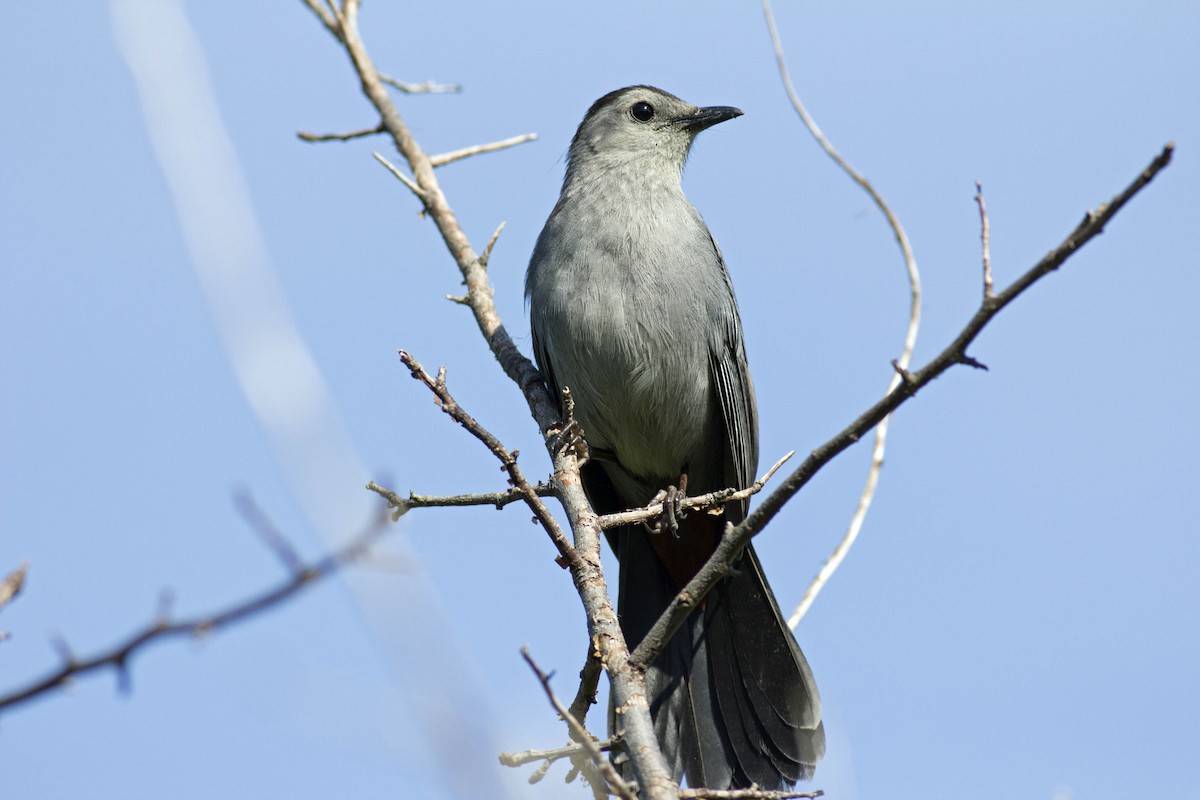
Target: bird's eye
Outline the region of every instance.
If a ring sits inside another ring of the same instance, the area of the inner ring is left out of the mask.
[[[643,123],[651,120],[655,114],[655,108],[649,103],[644,101],[640,101],[633,104],[630,109],[631,116],[636,120]]]

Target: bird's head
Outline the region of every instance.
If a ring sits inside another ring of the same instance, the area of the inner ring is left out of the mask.
[[[569,150],[567,180],[580,173],[621,167],[645,170],[663,170],[679,177],[696,135],[706,128],[741,115],[741,109],[725,106],[697,107],[669,93],[651,86],[639,85],[616,90],[598,99],[587,112],[575,135]]]

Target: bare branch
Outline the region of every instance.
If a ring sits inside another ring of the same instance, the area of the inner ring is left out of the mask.
[[[590,757],[592,762],[614,793],[626,800],[638,800],[632,788],[624,781],[610,762],[606,759],[597,742],[580,722],[574,718],[555,696],[549,684],[550,678],[539,668],[526,647],[521,647],[521,653],[524,659],[537,676],[551,704],[567,724],[572,736],[584,749]]]
[[[461,93],[462,89],[461,83],[445,84],[430,81],[419,83],[409,83],[400,81],[393,77],[381,73],[379,77],[382,82],[393,87],[406,94],[432,94]]]
[[[298,569],[284,582],[213,613],[173,622],[169,618],[169,600],[162,597],[154,620],[116,644],[91,657],[77,659],[61,636],[51,640],[63,663],[59,668],[23,687],[0,696],[0,713],[54,690],[76,677],[105,668],[112,668],[117,674],[120,688],[127,690],[129,683],[128,665],[132,657],[155,643],[170,639],[206,635],[253,617],[279,605],[320,581],[329,577],[351,562],[361,559],[386,530],[387,517],[382,513],[374,523],[342,548],[320,560]]]
[[[729,566],[749,542],[824,465],[860,439],[906,401],[948,369],[959,364],[982,366],[966,353],[966,349],[997,314],[1041,278],[1058,268],[1090,240],[1101,232],[1116,213],[1170,163],[1174,149],[1174,143],[1168,143],[1154,160],[1119,195],[1086,215],[1064,241],[1000,293],[984,301],[956,338],[925,366],[911,374],[911,380],[900,381],[897,388],[864,412],[837,435],[816,449],[736,527],[728,526],[713,555],[672,602],[631,655],[630,660],[640,669],[652,663],[669,637],[718,581],[728,573]]]
[[[384,126],[380,125],[373,128],[365,129],[348,133],[340,134],[315,134],[301,131],[297,133],[297,138],[307,142],[313,143],[331,141],[345,141],[380,134],[385,132]]]
[[[993,281],[990,258],[990,228],[981,182],[975,181],[976,191],[975,199],[980,213],[983,280],[983,297],[985,301],[993,295]]]
[[[772,791],[756,789],[741,789],[719,790],[702,788],[698,789],[685,788],[679,790],[679,797],[683,800],[787,800],[794,798],[807,798],[811,800],[824,796],[824,792],[820,790],[807,792],[787,791]]]
[[[437,403],[442,410],[487,446],[490,451],[499,459],[512,484],[521,494],[558,549],[564,565],[581,566],[580,557],[544,503],[525,478],[517,463],[518,451],[509,451],[497,438],[481,425],[458,404],[449,392],[445,380],[445,368],[440,369],[436,381],[406,352],[402,350],[398,352],[402,361],[409,369],[413,377],[423,383],[434,393]]]
[[[781,458],[761,477],[750,486],[742,489],[726,488],[695,497],[686,497],[679,504],[685,510],[700,510],[715,514],[722,514],[722,506],[727,503],[741,501],[759,492],[781,466],[793,456],[796,451],[790,451]],[[604,529],[651,521],[663,515],[664,505],[661,501],[638,509],[604,515],[599,518],[599,525]]]
[[[488,153],[510,148],[537,139],[537,135],[533,132],[490,143],[477,145],[441,154],[430,156],[430,162],[435,168],[469,157],[480,154]]]
[[[375,152],[372,156],[384,166],[419,198],[423,201],[427,200],[427,192],[415,183],[379,153]]]
[[[569,709],[573,717],[583,723],[591,706],[597,702],[596,696],[599,678],[603,667],[599,648],[594,640],[589,640],[588,654],[580,674],[580,685]]]
[[[901,354],[897,361],[897,374],[890,379],[885,395],[895,390],[905,369],[909,366],[919,330],[921,301],[921,285],[918,267],[905,230],[889,206],[869,181],[846,161],[822,132],[801,101],[795,89],[785,62],[782,44],[769,0],[763,0],[763,9],[777,62],[778,70],[788,97],[804,125],[829,157],[856,183],[867,193],[884,216],[901,251],[910,288],[910,312]],[[871,460],[866,481],[850,523],[841,541],[810,585],[788,622],[793,631],[825,584],[840,565],[859,534],[873,499],[884,461],[889,420],[885,417],[876,428]]]
[[[512,503],[524,499],[523,491],[514,486],[502,491],[487,493],[478,493],[444,496],[431,496],[412,493],[406,498],[371,481],[366,485],[367,489],[374,492],[387,500],[392,511],[394,521],[413,508],[444,507],[458,507],[490,505],[500,510]],[[531,484],[532,490],[540,497],[556,497],[557,493],[553,486],[545,483]]]

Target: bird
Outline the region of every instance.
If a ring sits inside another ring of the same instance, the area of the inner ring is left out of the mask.
[[[639,84],[612,91],[592,103],[570,143],[561,194],[535,243],[525,284],[535,362],[561,407],[562,390],[569,387],[574,416],[590,455],[580,474],[590,502],[599,514],[641,507],[666,493],[676,503],[681,487],[696,495],[728,487],[743,488],[754,482],[758,457],[757,411],[736,298],[723,257],[704,220],[682,192],[682,172],[697,134],[743,113],[729,106],[698,107],[658,88]],[[825,748],[820,700],[811,669],[784,620],[752,544],[747,546],[724,577],[672,637],[646,673],[647,694],[659,744],[677,782],[684,778],[691,787],[784,789],[810,777]],[[726,503],[722,517],[698,511],[658,526],[629,525],[606,532],[618,560],[618,618],[629,647],[634,648],[685,584],[710,557],[727,523],[739,523],[747,513],[747,501]],[[620,732],[619,719],[610,711],[610,730]]]

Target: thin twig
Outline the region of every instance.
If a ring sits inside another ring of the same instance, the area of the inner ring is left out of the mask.
[[[380,134],[386,132],[381,124],[372,128],[364,129],[347,133],[337,134],[315,134],[301,131],[297,133],[297,137],[303,141],[312,143],[332,141],[345,141]]]
[[[796,451],[789,451],[749,487],[741,489],[728,488],[693,497],[685,497],[679,504],[685,510],[700,510],[715,514],[719,514],[726,503],[742,501],[759,492],[781,466],[793,456]],[[599,518],[599,525],[604,529],[651,521],[663,515],[664,505],[661,501],[641,508],[604,515]]]
[[[586,751],[594,765],[615,794],[627,800],[638,800],[630,785],[624,781],[610,762],[606,759],[597,742],[580,722],[574,718],[555,696],[550,686],[549,678],[534,661],[526,647],[521,647],[522,656],[538,678],[551,704],[567,724],[572,736]]]
[[[981,182],[975,181],[976,191],[975,200],[978,206],[980,215],[983,280],[983,297],[985,301],[993,295],[993,280],[990,257],[990,227]]]
[[[430,162],[435,168],[476,155],[488,153],[510,148],[526,142],[537,140],[537,135],[533,132],[490,143],[477,145],[445,153],[430,156]]]
[[[874,404],[838,434],[816,449],[739,524],[727,528],[712,556],[674,599],[631,655],[629,660],[639,669],[651,664],[674,632],[717,582],[727,575],[730,565],[755,535],[763,529],[792,497],[830,460],[859,440],[902,404],[944,372],[955,365],[983,366],[965,352],[977,336],[1002,309],[1047,274],[1056,270],[1104,228],[1117,212],[1171,162],[1174,143],[1168,143],[1153,161],[1116,197],[1089,213],[1060,244],[1000,293],[986,299],[951,343],[922,368],[911,374],[911,379],[901,381],[895,390]]]
[[[502,753],[499,760],[504,766],[516,767],[538,760],[542,761],[538,768],[528,779],[531,784],[541,782],[555,761],[564,757],[570,758],[573,764],[572,772],[584,769],[581,759],[587,757],[588,752],[581,743],[574,740],[563,747],[550,750],[528,750],[517,753]],[[581,726],[585,725],[586,718],[591,706],[596,703],[596,694],[599,678],[603,670],[599,651],[594,642],[589,640],[588,654],[580,674],[580,685],[568,712]],[[599,750],[609,750],[620,741],[619,735],[597,743]],[[603,800],[603,791],[598,794],[597,800]],[[593,785],[593,791],[604,788]]]
[[[400,81],[393,77],[381,73],[379,77],[382,82],[391,86],[406,94],[432,94],[461,93],[462,89],[461,84],[444,84],[431,81],[427,81],[420,83],[409,83]]]
[[[497,227],[480,257],[480,262],[483,267],[486,268],[490,258],[493,249],[506,225],[506,222],[502,221]]]
[[[427,196],[426,191],[419,186],[411,179],[403,173],[383,156],[377,152],[371,155],[385,167],[420,199],[425,202]]]
[[[274,526],[248,493],[243,490],[237,490],[234,494],[235,507],[249,526],[258,536],[267,548],[272,551],[292,576],[303,572],[305,566],[299,554],[278,528]]]
[[[169,603],[161,599],[153,621],[116,644],[91,657],[77,658],[63,639],[56,637],[51,640],[62,662],[59,668],[23,687],[0,696],[0,712],[6,711],[63,685],[76,677],[105,668],[112,668],[117,674],[120,688],[127,690],[129,678],[128,667],[132,657],[152,644],[172,638],[193,637],[209,634],[262,613],[295,596],[308,587],[334,574],[347,564],[362,558],[387,529],[386,515],[381,514],[373,524],[341,549],[296,571],[286,580],[272,588],[253,595],[214,613],[172,622],[168,619]]]
[[[393,512],[393,520],[397,519],[413,508],[448,507],[462,507],[488,505],[500,510],[514,502],[524,500],[524,492],[516,487],[489,493],[476,493],[445,496],[422,495],[411,492],[408,497],[404,497],[371,481],[365,487],[387,500]],[[557,493],[552,485],[544,483],[531,484],[532,490],[540,497],[554,497]]]
[[[303,0],[306,6],[318,17],[329,32],[337,39],[341,42],[342,36],[339,21],[335,15],[331,13],[329,9],[316,0]]]
[[[900,376],[910,363],[919,330],[921,301],[921,285],[918,267],[905,230],[889,206],[869,181],[846,161],[823,133],[802,102],[794,87],[785,61],[782,43],[775,23],[770,0],[763,0],[763,9],[784,88],[795,110],[808,130],[829,157],[856,183],[866,192],[884,216],[901,251],[910,288],[910,311],[897,373],[890,378],[885,394],[893,392],[901,380]],[[846,532],[840,542],[810,585],[788,621],[789,627],[794,630],[821,590],[842,562],[860,533],[875,492],[884,461],[890,419],[884,418],[876,428],[871,459],[865,484]]]

